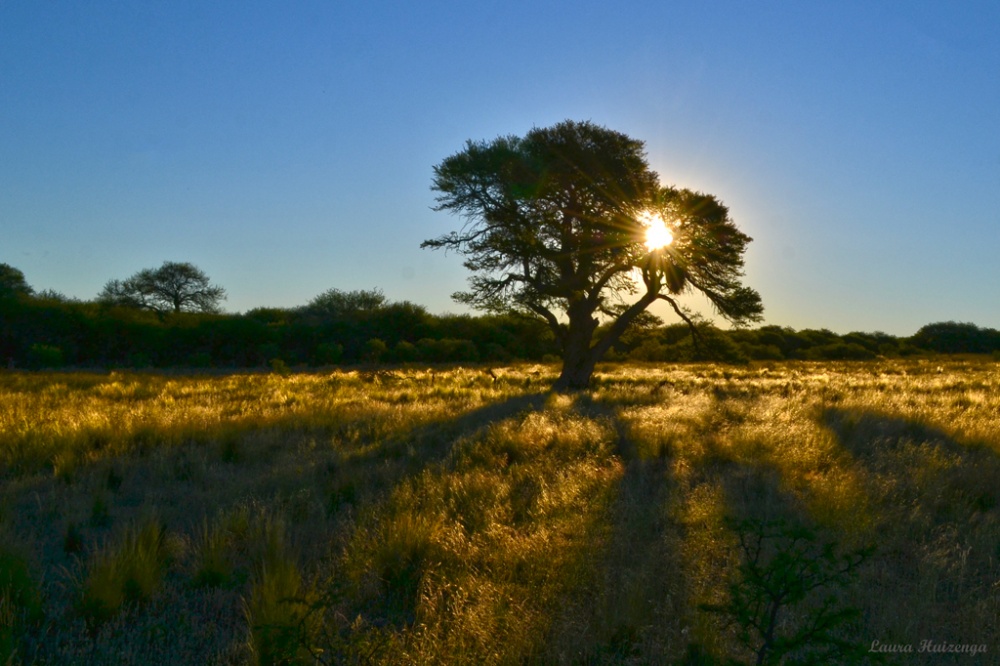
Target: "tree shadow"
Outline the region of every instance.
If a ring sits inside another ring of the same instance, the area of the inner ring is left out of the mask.
[[[723,447],[715,447],[697,469],[678,477],[675,454],[665,448],[653,454],[638,446],[620,412],[622,407],[647,403],[641,395],[629,400],[599,400],[581,393],[573,406],[583,416],[607,421],[616,435],[615,449],[624,469],[607,512],[606,533],[593,535],[600,546],[592,555],[594,574],[570,593],[569,609],[553,624],[548,655],[558,663],[714,663],[721,655],[751,658],[748,646],[737,641],[737,628],[701,608],[704,603],[723,604],[728,598],[728,586],[740,565],[738,530],[772,531],[767,537],[779,544],[792,541],[785,536],[806,534],[815,541],[797,542],[794,566],[809,567],[812,555],[822,553],[827,544],[838,545],[839,534],[819,527],[803,503],[783,482],[781,470],[765,462],[754,464],[739,460]],[[809,629],[811,618],[829,619],[829,609],[813,608],[818,599],[808,594],[799,608],[781,610],[789,626]]]
[[[970,512],[989,511],[1000,505],[1000,453],[984,442],[960,442],[943,430],[920,421],[870,410],[831,407],[824,410],[820,418],[821,424],[835,436],[837,441],[868,473],[872,492],[897,505],[919,502],[934,513],[937,521],[968,517]],[[876,488],[879,479],[892,482],[890,487]]]
[[[589,553],[590,576],[567,594],[567,602],[550,629],[546,658],[556,663],[669,663],[678,656],[677,644],[683,641],[685,628],[678,618],[683,615],[687,592],[683,578],[675,574],[679,569],[678,536],[669,513],[677,488],[668,456],[643,457],[636,448],[627,424],[619,415],[618,404],[598,400],[582,392],[575,397],[573,409],[579,416],[606,422],[615,433],[614,450],[623,468],[598,531],[589,537],[595,546]]]
[[[126,444],[106,440],[103,434],[79,443],[82,452],[100,454],[94,461],[79,464],[63,476],[36,473],[16,480],[17,494],[5,498],[4,515],[16,531],[32,535],[44,571],[70,571],[80,567],[86,557],[139,517],[152,511],[167,529],[197,550],[201,525],[211,526],[220,514],[245,507],[251,520],[281,520],[292,557],[304,564],[304,575],[315,575],[318,567],[330,565],[354,532],[394,490],[447,458],[456,442],[497,421],[544,406],[547,393],[528,393],[507,397],[463,411],[427,420],[417,427],[383,437],[376,431],[355,433],[350,444],[339,448],[336,441],[371,417],[362,415],[356,423],[305,423],[297,429],[284,420],[270,421],[263,427],[251,418],[216,430],[165,435],[149,428],[130,433]],[[241,595],[248,590],[236,584],[206,593],[215,601],[206,621],[220,628],[211,636],[177,640],[205,658],[229,635],[233,646],[240,644]],[[183,586],[173,606],[134,610],[138,613],[159,613],[164,625],[182,631],[184,616],[197,611],[199,591]],[[253,555],[267,544],[241,543],[233,554],[234,580],[246,582],[254,573]],[[73,584],[60,593],[70,614]],[[114,651],[114,643],[102,640],[95,653]],[[68,533],[81,543],[70,551],[66,546]],[[251,540],[256,528],[249,525],[246,538]]]
[[[977,618],[996,612],[994,582],[1000,575],[1000,457],[986,442],[961,442],[942,429],[920,421],[869,409],[826,408],[819,420],[852,457],[875,517],[874,531],[878,534],[879,564],[871,569],[867,585],[882,591],[865,610],[876,637],[884,642],[916,643],[928,637],[957,644],[1000,645],[1000,633],[991,625],[983,625]]]

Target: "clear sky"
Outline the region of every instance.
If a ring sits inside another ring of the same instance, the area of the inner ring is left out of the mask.
[[[382,289],[390,300],[411,300],[437,313],[463,311],[449,296],[466,285],[460,256],[418,249],[421,241],[455,229],[461,220],[433,210],[432,167],[470,140],[491,139],[570,119],[592,121],[646,142],[649,160],[664,182],[712,193],[726,203],[739,227],[755,239],[747,255],[747,283],[763,295],[767,324],[910,335],[925,323],[953,320],[1000,328],[1000,7],[996,0],[719,2],[705,1],[306,1],[0,0],[0,260],[22,270],[31,286],[91,300],[107,281],[170,261],[192,261],[228,291],[227,311],[302,305],[326,289]]]

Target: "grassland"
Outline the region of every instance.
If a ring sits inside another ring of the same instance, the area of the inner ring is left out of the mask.
[[[572,396],[548,393],[556,368],[543,366],[496,368],[497,381],[481,369],[180,376],[124,373],[0,373],[0,663],[98,664],[409,663],[791,663],[780,658],[850,663],[997,663],[1000,641],[1000,365],[988,360],[923,360],[856,363],[780,363],[739,367],[710,365],[601,367],[590,391]]]

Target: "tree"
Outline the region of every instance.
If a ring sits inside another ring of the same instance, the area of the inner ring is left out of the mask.
[[[157,269],[144,269],[124,281],[112,280],[107,283],[98,298],[104,303],[151,310],[161,315],[170,312],[191,311],[209,313],[220,312],[220,301],[226,298],[225,290],[221,287],[210,284],[208,276],[192,264],[185,262],[167,262]]]
[[[0,298],[7,297],[11,297],[30,296],[34,294],[34,290],[28,284],[22,271],[5,263],[0,263]]]
[[[456,301],[491,312],[515,312],[543,319],[552,330],[562,350],[563,366],[556,390],[586,389],[597,362],[638,316],[659,299],[667,302],[694,332],[695,322],[675,297],[694,290],[705,295],[719,314],[736,325],[760,320],[763,309],[758,292],[741,285],[743,255],[751,238],[739,231],[729,217],[728,209],[711,195],[661,185],[645,159],[644,144],[625,135],[588,122],[565,121],[549,128],[534,128],[523,137],[507,136],[488,142],[473,142],[435,167],[432,189],[439,193],[435,210],[451,212],[466,219],[462,229],[422,243],[422,247],[457,251],[465,257],[464,265],[472,272],[469,291],[454,294]],[[611,324],[598,331],[599,315],[609,318]],[[660,241],[654,242],[653,230],[658,230]],[[664,234],[664,220],[672,238]]]
[[[303,309],[305,313],[324,319],[343,319],[355,317],[361,314],[371,313],[382,309],[386,304],[386,298],[380,289],[366,290],[361,290],[346,292],[334,288],[328,290],[317,296]]]

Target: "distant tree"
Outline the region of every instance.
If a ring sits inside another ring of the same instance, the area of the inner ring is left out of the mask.
[[[46,289],[35,293],[34,292],[34,297],[39,300],[61,303],[80,303],[79,299],[71,297],[52,289]]]
[[[107,283],[98,298],[102,302],[115,305],[151,310],[161,314],[186,311],[210,313],[220,312],[220,302],[226,298],[225,289],[211,284],[207,275],[189,262],[168,262],[156,269],[144,269],[124,281],[112,280]]]
[[[5,263],[0,263],[0,298],[5,297],[30,296],[34,294],[34,290],[28,284],[22,271]]]
[[[315,297],[304,309],[306,314],[325,319],[338,319],[351,318],[361,314],[374,312],[386,305],[386,298],[380,289],[351,291],[347,292],[335,288],[330,289]]]
[[[929,324],[924,326],[911,338],[910,342],[920,348],[941,353],[988,353],[1000,348],[1000,333],[993,329],[983,328],[971,323],[958,323],[950,321]]]
[[[647,164],[642,142],[588,122],[565,121],[552,127],[532,130],[523,137],[507,136],[488,142],[472,142],[434,168],[433,189],[439,192],[437,210],[458,214],[467,220],[461,230],[424,242],[421,247],[453,249],[466,257],[464,264],[472,273],[469,291],[453,295],[457,301],[491,312],[516,312],[543,319],[552,330],[562,350],[563,368],[555,387],[558,391],[587,388],[595,366],[611,346],[652,303],[663,299],[694,329],[694,322],[674,297],[689,291],[702,292],[724,318],[736,324],[759,320],[763,309],[758,293],[741,285],[743,254],[751,239],[736,228],[725,206],[710,195],[659,185],[659,177]],[[599,316],[610,318],[610,325],[598,332]]]

